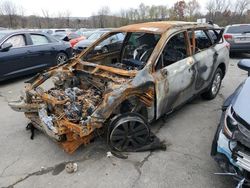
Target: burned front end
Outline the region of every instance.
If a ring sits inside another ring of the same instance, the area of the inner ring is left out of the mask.
[[[212,148],[211,154],[218,163],[225,173],[222,173],[222,175],[230,175],[234,177],[241,185],[243,184],[250,185],[250,124],[248,116],[249,116],[249,102],[248,95],[250,83],[249,78],[245,83],[240,85],[236,90],[225,102],[222,108],[223,112],[222,113],[221,120],[214,138]]]
[[[107,141],[111,149],[122,151],[135,151],[162,147],[162,145],[159,140],[152,136],[149,126],[149,122],[155,118],[155,80],[152,74],[152,63],[151,56],[155,57],[159,51],[156,47],[161,37],[160,33],[141,29],[137,32],[133,32],[134,28],[129,28],[108,33],[102,37],[76,57],[63,65],[59,65],[36,76],[27,83],[24,94],[20,101],[12,102],[9,103],[10,107],[16,111],[24,112],[26,117],[31,120],[31,126],[41,130],[60,144],[66,152],[71,153],[75,151],[80,145],[89,143],[94,137],[103,133],[107,133]]]
[[[34,127],[44,132],[50,137],[57,141],[64,149],[66,152],[71,153],[77,149],[82,144],[88,144],[95,135],[96,134],[101,134],[103,126],[107,121],[107,119],[113,112],[120,99],[123,95],[122,93],[126,88],[126,84],[128,84],[134,76],[135,72],[129,72],[110,67],[110,68],[103,66],[85,62],[78,62],[75,60],[68,64],[54,68],[38,75],[27,83],[25,88],[25,92],[19,101],[11,102],[10,101],[9,106],[16,111],[24,112],[25,116],[29,119]],[[119,90],[113,94],[115,89]],[[95,132],[98,128],[99,133]],[[122,86],[123,89],[118,89]]]

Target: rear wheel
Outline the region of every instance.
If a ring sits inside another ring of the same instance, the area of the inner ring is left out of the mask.
[[[147,122],[144,118],[144,117],[137,113],[127,113],[119,115],[118,115],[111,123],[110,127],[112,127],[108,135],[110,137],[108,138],[110,146],[114,149],[118,151],[132,151],[141,147],[145,145],[149,142],[150,136],[150,130],[148,126]]]
[[[214,99],[217,95],[220,89],[223,76],[223,74],[220,68],[217,68],[216,72],[215,73],[212,81],[207,91],[201,94],[201,96],[205,99],[209,100]]]
[[[65,63],[68,59],[67,55],[65,53],[61,52],[57,54],[56,58],[56,62],[57,64],[61,64]]]

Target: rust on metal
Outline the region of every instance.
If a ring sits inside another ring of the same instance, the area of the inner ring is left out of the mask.
[[[40,74],[27,84],[25,88],[25,95],[20,102],[13,102],[9,104],[13,110],[24,112],[26,116],[36,128],[43,131],[52,138],[68,153],[73,153],[79,146],[88,144],[95,136],[104,131],[113,117],[127,111],[135,111],[139,108],[147,111],[148,122],[158,118],[166,110],[162,105],[157,106],[159,101],[173,106],[182,101],[178,101],[184,93],[170,93],[170,87],[173,87],[175,91],[188,88],[193,82],[196,72],[192,70],[183,76],[181,71],[186,67],[176,65],[170,72],[163,73],[157,70],[157,63],[166,43],[173,34],[180,30],[184,32],[187,48],[186,53],[190,55],[194,53],[195,45],[194,32],[192,32],[192,41],[190,42],[187,30],[198,26],[198,23],[178,22],[150,22],[121,27],[107,34],[75,58],[69,60],[67,64],[56,66]],[[125,58],[120,57],[132,48],[123,44],[122,49],[105,54],[100,52],[95,52],[95,48],[104,40],[108,37],[120,33],[128,33],[129,37],[135,31],[135,37],[140,38],[145,34],[153,40],[157,40],[151,48],[141,52],[146,47],[138,47],[130,54]],[[176,80],[173,80],[173,85],[169,83],[168,79],[172,79],[170,75],[177,75]],[[191,65],[193,61],[189,60],[185,66]],[[212,27],[205,24],[198,27]],[[143,60],[147,53],[149,53],[147,60]],[[134,57],[133,61],[128,60],[129,57]],[[122,64],[122,60],[128,63]],[[164,83],[160,82],[165,79]],[[139,53],[141,57],[137,57]]]

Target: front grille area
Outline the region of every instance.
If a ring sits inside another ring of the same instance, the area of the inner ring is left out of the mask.
[[[250,156],[240,151],[238,151],[237,154],[236,160],[236,164],[240,167],[248,171],[249,173],[250,171]]]

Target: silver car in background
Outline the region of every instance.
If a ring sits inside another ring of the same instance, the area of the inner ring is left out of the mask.
[[[233,25],[230,25],[226,27],[224,33],[224,37],[230,45],[230,52],[245,52],[250,53],[250,24],[237,24]]]

